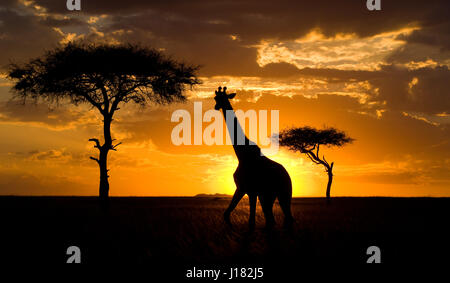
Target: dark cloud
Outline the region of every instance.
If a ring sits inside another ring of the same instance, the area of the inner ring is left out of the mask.
[[[413,42],[419,41],[417,33],[431,34],[433,43],[444,44],[442,37],[446,30],[439,27],[448,23],[446,12],[450,6],[449,2],[444,0],[426,1],[391,1],[383,3],[381,12],[371,12],[366,9],[365,1],[266,1],[252,0],[236,1],[226,0],[206,1],[155,1],[137,0],[129,1],[113,0],[82,1],[82,13],[69,11],[65,8],[65,2],[54,0],[34,0],[37,4],[46,8],[50,13],[65,15],[72,19],[59,20],[51,16],[41,23],[53,26],[64,26],[74,24],[78,15],[109,15],[108,20],[98,27],[100,32],[125,42],[140,42],[164,49],[169,53],[203,65],[202,75],[211,75],[222,74],[227,75],[254,74],[261,71],[256,63],[256,50],[254,45],[265,39],[289,40],[299,38],[314,28],[320,28],[325,35],[330,36],[340,32],[357,34],[362,37],[413,25],[423,26],[426,31],[418,31],[403,39]],[[95,35],[92,40],[100,40]],[[113,33],[118,31],[126,31],[122,33]],[[230,39],[233,34],[235,40]]]
[[[409,111],[429,114],[450,113],[450,92],[448,88],[448,81],[450,78],[450,69],[446,66],[426,67],[415,69],[411,69],[393,64],[381,65],[381,70],[369,71],[361,71],[326,69],[317,69],[307,68],[300,70],[292,70],[292,75],[299,74],[305,76],[320,77],[326,79],[329,83],[344,82],[358,82],[367,81],[372,85],[372,89],[368,93],[372,102],[377,102],[386,109],[401,111]]]
[[[32,122],[39,123],[53,129],[66,128],[84,122],[86,116],[83,110],[74,109],[66,106],[51,108],[47,105],[38,103],[31,103],[23,104],[16,101],[11,101],[7,102],[0,102],[0,122]]]
[[[5,7],[3,2],[0,6],[0,67],[5,68],[8,63],[21,61],[27,58],[34,57],[42,54],[43,50],[52,46],[55,46],[61,38],[60,34],[42,23],[39,17],[32,15],[21,10],[13,9],[10,7]]]
[[[304,68],[300,70],[299,69],[298,73],[305,76],[320,77],[328,79],[333,82],[357,81],[362,81],[376,78],[382,75],[378,72],[372,71],[350,70],[343,70],[327,68]]]
[[[259,1],[253,0],[237,1],[152,1],[138,0],[130,1],[110,0],[82,1],[82,14],[66,10],[65,1],[49,0],[36,0],[35,3],[46,8],[50,14],[44,19],[28,14],[24,16],[33,26],[18,18],[14,20],[22,30],[14,32],[16,44],[23,39],[32,39],[28,34],[39,35],[46,44],[33,40],[33,44],[40,45],[26,50],[9,47],[9,52],[15,49],[17,54],[27,54],[51,45],[62,37],[50,27],[66,27],[76,25],[85,32],[87,41],[106,40],[116,38],[123,42],[141,42],[157,48],[164,48],[168,53],[204,66],[201,75],[255,75],[280,74],[263,70],[256,64],[256,49],[254,45],[264,39],[277,39],[282,40],[298,38],[314,28],[321,28],[323,33],[331,36],[338,32],[355,33],[362,37],[411,25],[423,25],[426,31],[416,31],[407,38],[401,38],[413,42],[419,41],[417,33],[433,34],[431,43],[442,44],[442,35],[449,33],[439,27],[448,22],[445,12],[450,5],[447,1],[390,1],[383,4],[381,12],[371,12],[366,9],[364,1],[290,1]],[[87,34],[85,22],[79,19],[80,15],[86,16],[108,14],[108,19],[96,28],[105,35],[104,39],[96,33]],[[11,21],[3,25],[11,29],[13,25]],[[3,5],[7,6],[14,2],[10,1]],[[290,67],[289,74],[296,70]],[[62,14],[70,18],[61,18]],[[41,31],[47,25],[45,32]],[[229,36],[235,36],[235,41]]]
[[[414,70],[409,70],[405,68],[400,68],[392,65],[388,65],[383,67],[380,72],[382,76],[368,80],[376,88],[378,88],[378,93],[373,95],[372,99],[381,103],[386,101],[386,108],[401,111],[409,111],[430,114],[437,114],[450,111],[450,92],[448,88],[448,81],[450,77],[450,70],[446,66],[422,68]]]
[[[447,1],[392,1],[384,3],[382,12],[369,12],[365,6],[365,2],[342,1],[213,1],[206,3],[202,1],[134,1],[128,5],[121,1],[95,2],[95,7],[87,4],[84,10],[88,13],[107,13],[111,15],[110,24],[104,28],[105,33],[120,30],[127,30],[133,32],[123,34],[120,39],[127,42],[144,42],[166,50],[170,54],[174,54],[203,65],[202,75],[252,75],[262,71],[256,63],[256,44],[265,39],[290,40],[301,37],[315,28],[319,28],[327,36],[332,36],[338,33],[353,33],[363,37],[404,27],[422,25],[427,29],[427,34],[433,32],[435,38],[442,41],[443,30],[439,27],[449,21],[441,12],[450,6]],[[407,37],[398,39],[408,41]],[[50,0],[44,3],[50,6]],[[414,36],[414,32],[411,36],[411,43]]]
[[[36,4],[46,8],[50,14],[44,19],[28,14],[19,14],[8,8],[17,6],[17,1],[10,0],[1,5],[7,8],[1,16],[5,30],[19,38],[30,40],[38,48],[28,48],[27,52],[18,49],[17,53],[30,53],[32,49],[37,49],[41,46],[49,46],[41,42],[53,43],[58,39],[58,34],[51,29],[41,30],[43,26],[64,27],[75,25],[86,28],[84,22],[79,20],[79,16],[100,15],[105,14],[109,15],[108,21],[101,26],[100,31],[107,34],[119,30],[129,30],[133,32],[120,37],[129,41],[138,41],[166,48],[169,53],[196,61],[210,69],[210,65],[223,66],[222,72],[230,72],[239,63],[239,69],[253,69],[255,56],[254,44],[263,39],[277,39],[282,40],[298,38],[314,28],[320,28],[325,35],[333,35],[339,32],[354,33],[360,36],[366,36],[411,25],[422,25],[424,30],[415,32],[405,39],[411,42],[427,42],[444,46],[448,46],[448,38],[441,35],[448,34],[448,10],[450,6],[449,1],[390,1],[383,3],[381,12],[371,12],[366,9],[364,1],[259,1],[255,0],[233,1],[228,0],[218,1],[154,1],[136,0],[130,1],[110,0],[82,1],[82,13],[66,10],[65,1],[51,0],[34,0]],[[8,19],[11,15],[15,13],[14,23]],[[65,19],[54,15],[64,15],[70,17]],[[11,32],[16,24],[19,30]],[[41,40],[32,40],[38,34]],[[236,36],[237,40],[230,40],[231,35]],[[250,62],[251,66],[245,67]]]
[[[403,39],[411,43],[418,43],[436,46],[440,47],[443,50],[450,51],[450,20],[449,16],[450,12],[450,5],[447,0],[447,3],[430,3],[431,9],[428,16],[421,23],[421,29],[413,32],[407,36],[400,36],[400,39]]]
[[[420,29],[414,31],[408,35],[401,35],[396,39],[403,40],[407,43],[390,54],[385,60],[389,63],[408,63],[412,61],[418,62],[423,61],[432,60],[438,63],[442,62],[450,58],[450,21],[447,17],[446,21],[429,26],[425,26]],[[447,14],[450,14],[449,10]]]
[[[82,26],[86,25],[86,22],[79,20],[81,19],[69,18],[61,18],[50,15],[39,20],[40,23],[47,26],[52,27],[59,27],[78,26]]]
[[[399,36],[398,39],[406,41],[410,43],[416,43],[435,46],[439,47],[443,51],[450,51],[450,21],[446,22],[434,26],[428,27],[428,26],[421,28],[423,29],[413,31],[411,34]]]
[[[335,1],[331,0],[313,1],[292,1],[288,0],[274,1],[248,0],[239,1],[223,0],[208,1],[198,0],[189,1],[177,0],[167,1],[159,0],[155,1],[137,0],[131,1],[113,0],[99,0],[95,1],[83,1],[82,6],[83,13],[96,15],[109,14],[124,18],[131,17],[130,21],[138,28],[144,21],[148,23],[155,22],[152,26],[148,27],[156,32],[161,31],[166,35],[168,30],[177,30],[177,33],[210,32],[226,34],[238,34],[245,40],[254,40],[264,38],[295,38],[315,27],[319,27],[327,34],[333,34],[339,32],[357,32],[361,37],[400,27],[408,23],[417,22],[427,24],[432,24],[447,17],[444,11],[448,10],[449,4],[446,0],[425,1],[415,0],[385,1],[382,6],[382,12],[371,12],[367,10],[365,1]],[[47,8],[50,12],[69,14],[63,2],[55,0],[34,0],[38,4]]]

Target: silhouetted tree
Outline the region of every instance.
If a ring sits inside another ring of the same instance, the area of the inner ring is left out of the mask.
[[[120,143],[114,144],[111,135],[111,124],[115,113],[119,108],[119,104],[133,102],[142,106],[148,105],[150,102],[162,104],[185,100],[184,91],[187,86],[191,87],[200,82],[195,74],[199,67],[178,62],[153,49],[136,45],[88,45],[76,43],[72,43],[47,52],[41,57],[30,61],[23,65],[11,64],[8,73],[9,78],[16,82],[12,88],[16,98],[23,99],[24,104],[27,99],[42,100],[51,103],[57,103],[61,101],[68,101],[75,105],[82,104],[89,104],[100,112],[103,117],[103,144],[96,138],[89,139],[99,151],[98,157],[89,157],[98,163],[100,171],[100,178],[99,195],[102,203],[107,203],[109,191],[107,160],[108,152],[116,149]]]
[[[334,162],[329,163],[323,154],[321,159],[319,150],[321,145],[328,146],[338,146],[340,147],[355,140],[351,138],[344,133],[334,128],[327,128],[321,130],[306,126],[307,127],[292,128],[286,129],[280,132],[279,137],[280,146],[284,146],[293,151],[306,154],[311,161],[316,164],[321,164],[325,167],[325,171],[328,175],[328,180],[326,194],[327,201],[330,201],[330,193],[333,177],[333,171]]]

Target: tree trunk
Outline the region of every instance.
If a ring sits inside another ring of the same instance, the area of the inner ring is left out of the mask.
[[[327,186],[326,195],[327,200],[331,199],[330,198],[330,193],[333,177],[332,173],[330,172],[328,172],[328,182]]]
[[[100,179],[99,192],[99,196],[102,206],[106,208],[108,206],[109,194],[109,183],[108,178],[109,178],[107,165],[107,161],[108,153],[112,146],[111,130],[110,129],[112,120],[109,115],[104,115],[104,138],[105,142],[104,143],[99,150],[100,150],[99,159]]]
[[[100,177],[99,194],[100,199],[103,200],[107,199],[109,195],[109,188],[107,162],[107,157],[108,151],[102,149],[100,153],[99,160]]]
[[[331,187],[333,179],[333,174],[332,172],[334,163],[332,162],[330,167],[328,169],[327,167],[328,180],[326,193],[326,197],[327,203],[330,203],[331,200],[330,195]]]

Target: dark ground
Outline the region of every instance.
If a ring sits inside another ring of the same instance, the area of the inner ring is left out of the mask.
[[[366,248],[373,245],[380,247],[382,262],[391,264],[424,263],[441,263],[450,253],[448,221],[450,202],[449,198],[334,198],[328,207],[322,198],[295,198],[292,207],[296,222],[293,231],[285,231],[281,226],[283,217],[279,205],[275,205],[276,228],[271,232],[264,230],[264,219],[258,203],[256,230],[252,234],[247,229],[248,200],[244,199],[232,215],[234,230],[229,229],[222,221],[222,214],[230,200],[225,198],[111,198],[109,215],[102,214],[95,197],[0,197],[1,232],[0,253],[1,261],[8,264],[23,263],[65,263],[67,259],[66,248],[73,245],[80,247],[82,263],[91,264],[143,264],[148,265],[218,263],[236,264],[251,263],[267,265],[289,263],[293,265],[305,263],[309,264],[336,263],[366,264]]]

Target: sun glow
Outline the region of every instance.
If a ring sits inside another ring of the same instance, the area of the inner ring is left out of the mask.
[[[283,165],[290,175],[292,183],[292,193],[293,197],[304,197],[321,195],[322,191],[317,191],[318,186],[320,188],[326,184],[326,178],[320,178],[321,171],[319,167],[315,167],[304,160],[301,156],[296,157],[285,152],[271,157],[270,158]],[[235,158],[231,158],[227,163],[212,169],[208,169],[207,172],[211,176],[204,180],[204,182],[208,182],[209,191],[207,193],[213,194],[218,193],[233,195],[236,189],[233,177],[233,174],[239,164]],[[318,180],[314,180],[311,178],[311,174],[319,176]]]

